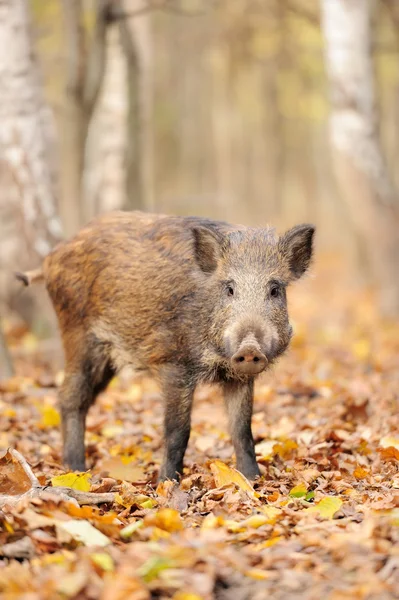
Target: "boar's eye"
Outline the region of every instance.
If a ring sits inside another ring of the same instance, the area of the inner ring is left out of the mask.
[[[270,292],[270,296],[274,298],[277,298],[281,296],[281,287],[278,283],[274,283],[271,285]]]
[[[229,297],[235,296],[234,295],[234,288],[232,284],[233,283],[229,283],[227,284],[226,285],[226,292]]]

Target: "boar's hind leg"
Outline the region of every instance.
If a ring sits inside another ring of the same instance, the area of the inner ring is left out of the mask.
[[[183,461],[188,442],[190,435],[192,402],[194,390],[194,386],[190,384],[184,373],[175,368],[165,369],[162,375],[161,380],[165,404],[164,429],[164,457],[159,476],[160,481],[167,479],[175,480],[179,479],[183,469]]]
[[[237,469],[244,474],[247,478],[252,479],[258,476],[260,472],[257,464],[251,427],[251,422],[253,403],[253,381],[244,384],[236,383],[224,383],[224,396],[229,418],[229,422],[232,440],[235,450],[237,465]]]
[[[63,452],[63,463],[72,469],[81,471],[85,470],[85,449],[84,442],[86,417],[88,410],[95,400],[97,395],[105,389],[116,372],[110,363],[97,358],[86,358],[79,362],[75,359],[72,365],[67,362],[64,382],[60,391],[60,402],[62,422]]]

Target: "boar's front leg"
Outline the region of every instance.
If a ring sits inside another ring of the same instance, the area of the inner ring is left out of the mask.
[[[86,418],[88,410],[95,400],[98,394],[104,390],[116,372],[111,364],[102,359],[100,361],[90,357],[67,365],[64,382],[60,390],[60,402],[63,444],[63,463],[73,470],[85,471],[85,446],[84,442]]]
[[[254,386],[253,379],[247,383],[224,383],[224,396],[228,414],[230,430],[236,456],[237,465],[237,469],[241,472],[249,479],[253,479],[260,474],[259,468],[257,464],[251,427],[251,421],[253,405],[253,390]]]
[[[165,368],[161,376],[161,381],[164,398],[165,407],[164,424],[164,456],[158,479],[162,481],[167,479],[178,480],[182,474],[183,468],[183,461],[188,442],[190,436],[192,403],[195,386],[191,383],[189,377],[184,370],[177,367],[170,367]]]

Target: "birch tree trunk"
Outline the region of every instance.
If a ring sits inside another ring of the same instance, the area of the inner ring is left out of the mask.
[[[51,112],[43,97],[40,77],[32,43],[31,28],[27,0],[0,0],[0,205],[0,212],[9,219],[0,218],[0,229],[15,222],[14,227],[9,227],[8,234],[15,237],[14,244],[8,248],[9,252],[7,256],[2,252],[1,262],[12,263],[12,256],[15,252],[22,263],[25,249],[21,243],[22,231],[30,256],[43,257],[60,238],[61,228],[57,213],[57,186],[55,128]],[[2,243],[6,242],[3,230]]]
[[[341,193],[349,208],[354,225],[364,242],[373,279],[379,285],[381,310],[387,316],[399,315],[399,282],[397,274],[397,261],[399,254],[399,224],[397,199],[388,173],[378,135],[378,118],[376,106],[371,48],[371,34],[372,0],[322,0],[322,25],[325,41],[325,58],[331,93],[331,106],[330,137],[336,174]]]
[[[127,62],[128,84],[128,97],[129,101],[127,131],[127,199],[125,209],[135,209],[139,208],[150,211],[155,210],[154,191],[153,106],[153,68],[153,57],[151,19],[150,13],[146,14],[145,9],[148,4],[145,0],[120,0],[120,5],[125,10],[127,17],[120,20],[120,30],[122,44]],[[138,14],[142,9],[144,14]]]
[[[90,126],[86,149],[84,180],[85,212],[85,221],[89,220],[96,214],[121,208],[126,205],[127,189],[126,157],[128,132],[127,127],[128,103],[128,86],[126,61],[121,44],[118,24],[114,23],[107,28],[106,43],[106,63],[103,84]]]

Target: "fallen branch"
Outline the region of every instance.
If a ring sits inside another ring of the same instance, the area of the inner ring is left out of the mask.
[[[30,489],[26,492],[16,495],[6,495],[0,494],[0,508],[7,506],[14,507],[23,501],[35,498],[40,498],[56,496],[65,501],[70,502],[76,505],[97,505],[103,503],[110,503],[114,501],[115,497],[115,493],[94,493],[86,492],[67,487],[60,487],[42,486],[24,457],[16,449],[10,449],[9,452],[20,465],[26,474],[32,484]]]

